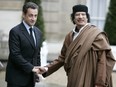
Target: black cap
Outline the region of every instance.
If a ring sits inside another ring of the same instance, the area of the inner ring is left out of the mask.
[[[84,5],[78,4],[80,5],[77,5],[73,6],[72,11],[73,9],[73,13],[80,12],[84,12],[88,13],[88,7]]]

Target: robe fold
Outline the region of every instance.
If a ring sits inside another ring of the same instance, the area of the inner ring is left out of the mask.
[[[111,76],[112,70],[115,63],[114,57],[112,54],[111,49],[109,44],[108,39],[105,33],[100,31],[98,28],[92,25],[86,25],[80,33],[76,38],[73,42],[73,40],[72,36],[73,32],[71,31],[66,37],[62,48],[61,53],[58,58],[59,59],[54,60],[51,64],[47,65],[48,69],[48,73],[47,71],[46,75],[47,76],[51,74],[57,70],[62,66],[64,65],[64,68],[68,77],[67,82],[67,87],[95,87],[95,85],[101,85],[104,87],[113,87],[112,85]]]

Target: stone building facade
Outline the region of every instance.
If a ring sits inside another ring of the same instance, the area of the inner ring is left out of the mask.
[[[8,58],[8,52],[9,54],[8,47],[8,34],[10,29],[17,24],[20,23],[21,17],[21,8],[23,4],[23,0],[0,0],[0,59],[2,59],[3,60]]]
[[[46,39],[47,43],[58,43],[63,42],[64,38],[67,33],[68,32],[73,29],[74,26],[70,19],[70,15],[72,12],[72,6],[76,4],[84,4],[88,5],[88,6],[90,10],[91,15],[92,13],[92,22],[96,24],[97,25],[103,26],[103,23],[105,18],[104,14],[105,15],[107,4],[109,0],[97,0],[99,1],[93,0],[40,0],[42,1],[43,15],[45,23],[45,25]],[[9,30],[17,24],[19,24],[21,20],[22,11],[22,7],[24,3],[24,0],[0,0],[0,34],[0,59],[8,58],[6,57],[8,54],[8,36]],[[100,7],[99,9],[95,11],[98,7]],[[101,14],[98,13],[102,12],[101,13]],[[95,18],[94,16],[95,14]]]
[[[64,0],[42,0],[42,4],[40,5],[42,5],[44,18],[45,24],[45,29],[48,42],[49,41],[53,41],[53,40],[57,41],[58,40],[62,40],[62,36],[63,38],[64,36],[68,31],[71,28],[72,24],[70,20],[70,16],[72,8],[72,6],[76,3],[81,3],[85,4],[86,2],[83,0],[68,0],[70,1]],[[0,24],[1,28],[0,26],[0,31],[6,35],[8,35],[9,30],[14,26],[19,23],[20,23],[21,19],[21,14],[22,14],[21,12],[22,6],[24,2],[24,0],[0,0],[0,11],[1,17],[0,15],[1,22]]]
[[[74,4],[79,2],[80,3],[85,3],[84,0],[67,0],[69,1],[65,0],[42,0],[42,4],[41,4],[43,9],[43,13],[45,24],[45,26],[46,38],[47,36],[46,40],[48,43],[51,42],[56,42],[56,43],[63,40],[66,33],[69,32],[72,27],[72,24],[70,20],[71,9]],[[0,21],[1,19],[0,24],[0,59],[6,59],[8,54],[8,34],[11,28],[15,26],[15,25],[20,23],[21,19],[22,11],[21,12],[22,8],[23,4],[24,4],[24,0],[0,0]]]

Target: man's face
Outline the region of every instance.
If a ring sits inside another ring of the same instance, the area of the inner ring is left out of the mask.
[[[81,27],[85,25],[87,23],[87,19],[88,20],[85,12],[76,12],[75,14],[75,18],[74,19],[75,23],[77,26],[81,26]]]
[[[23,12],[23,18],[26,23],[30,26],[36,25],[35,24],[37,19],[38,11],[37,9],[28,8],[27,13],[25,15]]]

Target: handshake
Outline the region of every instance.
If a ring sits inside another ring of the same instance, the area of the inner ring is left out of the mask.
[[[34,69],[33,67],[32,72],[34,72],[38,74],[42,74],[46,72],[47,72],[48,68],[46,67],[34,66]]]
[[[39,82],[45,79],[42,75],[44,73],[48,71],[48,68],[46,67],[35,66],[32,70],[33,73],[34,71],[35,75],[35,81],[38,82]]]

